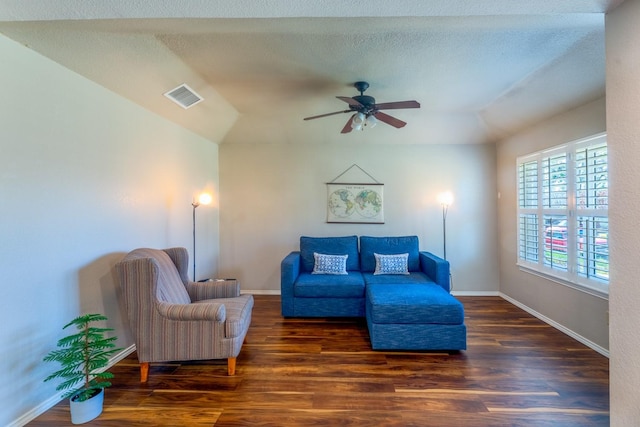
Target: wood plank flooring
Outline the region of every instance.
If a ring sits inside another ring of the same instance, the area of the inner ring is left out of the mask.
[[[468,330],[468,350],[455,354],[418,352],[380,352],[371,350],[366,325],[363,319],[285,319],[280,317],[280,297],[256,295],[252,324],[237,362],[236,377],[226,376],[226,361],[204,361],[181,363],[151,364],[148,384],[140,384],[137,359],[133,354],[113,367],[114,386],[106,390],[104,412],[90,426],[418,426],[609,426],[609,368],[608,359],[498,297],[462,297]],[[68,402],[63,401],[32,422],[28,426],[70,426]]]

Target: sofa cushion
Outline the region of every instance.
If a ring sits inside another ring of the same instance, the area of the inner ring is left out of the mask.
[[[349,255],[335,255],[321,254],[314,252],[314,256],[315,262],[312,274],[322,274],[345,275],[347,274],[346,267],[346,263]]]
[[[399,286],[384,284],[367,284],[366,292],[367,304],[367,316],[373,323],[384,324],[441,324],[454,325],[463,324],[464,318],[464,310],[462,304],[437,284],[418,284]]]
[[[408,253],[408,272],[420,271],[419,254],[419,242],[417,236],[383,237],[360,236],[360,261],[361,271],[366,272],[371,272],[375,271],[376,263],[374,253],[386,255]]]
[[[366,285],[375,284],[403,285],[412,284],[431,284],[435,283],[424,273],[420,272],[411,272],[406,275],[378,275],[371,273],[362,273],[362,275]]]
[[[302,271],[307,272],[313,271],[315,261],[314,252],[323,254],[334,255],[348,255],[346,266],[346,271],[356,271],[360,270],[360,266],[358,250],[358,238],[355,236],[331,237],[312,237],[304,236],[300,237],[300,252],[302,263]]]
[[[408,253],[389,255],[385,255],[374,253],[376,264],[374,275],[391,274],[409,274],[408,269]]]
[[[346,297],[363,298],[364,296],[365,284],[361,272],[348,272],[348,275],[335,275],[331,276],[325,275],[315,275],[308,273],[300,273],[294,285],[294,297],[325,297],[342,298]]]

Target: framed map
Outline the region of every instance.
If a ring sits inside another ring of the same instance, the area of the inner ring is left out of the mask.
[[[384,224],[383,193],[384,184],[360,184],[338,183],[327,183],[327,190],[328,195],[327,204],[327,223],[363,223]]]

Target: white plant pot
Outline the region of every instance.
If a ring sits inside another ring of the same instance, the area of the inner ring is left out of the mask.
[[[100,393],[85,401],[79,402],[73,400],[73,398],[70,399],[70,404],[71,420],[73,424],[82,424],[92,420],[99,416],[103,412],[104,393],[104,389],[101,389]]]

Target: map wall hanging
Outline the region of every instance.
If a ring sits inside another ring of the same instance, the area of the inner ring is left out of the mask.
[[[383,192],[384,184],[359,184],[336,183],[332,184],[327,184],[328,193],[327,212],[327,222],[332,223],[384,223]]]
[[[327,184],[327,223],[359,223],[380,224],[384,224],[384,185],[378,182],[369,174],[357,165],[354,164],[335,179]],[[370,184],[366,183],[342,183],[335,181],[354,167],[356,167],[375,182]]]

